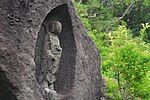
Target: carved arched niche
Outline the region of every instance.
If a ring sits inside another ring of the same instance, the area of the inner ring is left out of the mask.
[[[68,11],[67,4],[65,4],[60,6],[59,6],[55,8],[49,13],[48,14],[43,22],[43,24],[47,22],[48,21],[60,21],[62,24],[63,28],[61,34],[59,34],[58,39],[59,37],[61,47],[62,49],[62,54],[61,56],[59,69],[56,80],[54,84],[54,89],[60,94],[68,94],[72,89],[74,81],[75,73],[75,64],[76,52],[76,48],[74,36],[73,32],[71,19]],[[44,32],[45,30],[43,29],[44,25],[41,25],[41,28],[38,34],[37,42],[36,43],[35,54],[36,72],[36,78],[38,78],[38,76],[40,73],[41,63],[40,63],[42,51],[42,48],[44,48],[42,44],[44,40],[43,38]]]

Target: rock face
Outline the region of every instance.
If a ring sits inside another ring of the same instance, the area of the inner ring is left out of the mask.
[[[99,67],[98,52],[93,43],[87,34],[82,25],[79,19],[76,15],[71,1],[67,0],[0,0],[0,100],[99,100],[100,96],[101,82],[102,80],[99,71]],[[58,36],[62,50],[62,53],[60,61],[59,69],[56,80],[54,83],[54,88],[57,93],[56,97],[51,96],[50,94],[45,92],[40,83],[37,81],[40,74],[41,66],[42,66],[41,62],[42,48],[43,50],[44,32],[42,26],[49,21],[54,21],[56,20],[61,22],[63,27],[62,29],[62,33],[58,35]]]

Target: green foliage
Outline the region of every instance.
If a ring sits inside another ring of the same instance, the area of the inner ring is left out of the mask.
[[[150,25],[148,24],[150,20],[150,12],[149,14],[150,0],[144,0],[143,1],[137,0],[111,0],[106,3],[102,3],[97,0],[90,0],[85,4],[79,3],[75,3],[76,10],[89,34],[89,35],[95,43],[101,56],[102,72],[104,78],[106,82],[106,95],[109,96],[115,100],[150,100],[150,42]],[[132,9],[126,13],[125,12],[130,5]],[[120,19],[124,13],[126,15],[121,19]],[[137,37],[133,37],[136,33]],[[145,22],[147,24],[141,24]]]
[[[117,82],[117,80],[113,78],[107,77],[105,76],[104,78],[106,82],[106,87],[107,85],[106,90],[107,90],[106,93],[107,91],[107,96],[108,96],[114,99],[115,100],[121,99],[121,96],[119,94]]]
[[[108,34],[108,36],[111,42],[111,44],[109,48],[109,52],[106,56],[107,60],[103,61],[103,67],[106,68],[107,71],[104,72],[104,74],[117,80],[118,85],[120,94],[123,100],[131,99],[132,100],[138,98],[148,98],[150,97],[150,93],[149,91],[145,91],[147,87],[143,87],[143,91],[142,88],[142,87],[145,83],[144,81],[147,73],[150,71],[150,51],[149,44],[146,44],[143,40],[142,42],[141,37],[134,38],[133,39],[126,28],[122,26],[120,26],[117,28],[119,29]],[[148,86],[150,86],[150,84],[145,84]]]
[[[125,21],[127,25],[127,28],[132,30],[133,31],[133,35],[137,36],[139,32],[142,27],[141,26],[142,23],[146,23],[150,22],[150,0],[101,0],[102,1],[107,1],[106,3],[100,2],[99,2],[100,0],[87,0],[89,1],[85,4],[79,4],[84,8],[78,8],[86,11],[84,13],[86,18],[88,19],[89,23],[90,24],[92,29],[95,29],[100,32],[108,32],[112,30],[116,29],[116,27],[120,24]],[[150,28],[146,30],[149,32],[150,32]],[[121,18],[123,20],[118,20]],[[85,6],[86,4],[86,8],[85,10]],[[150,39],[150,34],[149,37]]]
[[[80,17],[82,21],[82,22],[87,30],[90,31],[91,29],[91,24],[90,26],[89,22],[88,18],[85,17],[88,16],[87,9],[88,11],[88,6],[84,4],[80,4],[76,2],[73,4],[75,4],[77,13]]]
[[[141,35],[140,37],[132,38],[131,33],[130,35],[131,30],[127,30],[125,26],[119,26],[117,30],[110,32],[109,33],[104,35],[104,33],[99,33],[95,30],[96,31],[90,31],[89,34],[92,39],[95,43],[98,49],[101,53],[103,76],[105,76],[106,83],[107,89],[107,95],[114,98],[116,100],[121,100],[121,99],[125,100],[129,99],[134,100],[140,99],[145,100],[149,100],[150,94],[150,90],[146,88],[150,87],[150,77],[148,76],[150,71],[150,44],[147,43],[143,41],[143,36],[145,32],[146,28],[150,27],[149,26],[148,24],[142,24],[143,28],[140,33]]]
[[[150,43],[149,34],[147,31],[148,28],[149,30],[150,26],[149,23],[145,23],[147,24],[142,24],[143,29],[140,30],[140,34],[143,40]]]
[[[86,29],[95,30],[95,29],[100,32],[104,32],[109,31],[115,29],[118,24],[118,22],[117,18],[113,17],[113,15],[112,11],[103,6],[100,2],[99,4],[99,0],[90,0],[87,4],[83,4],[75,3],[76,9],[77,12],[83,22],[84,26],[85,24]]]
[[[124,15],[123,19],[127,24],[128,29],[131,29],[133,31],[133,35],[137,36],[141,28],[141,24],[144,23],[150,22],[150,0],[111,0],[115,3],[111,4],[111,9],[113,9],[113,15],[117,17],[122,17],[120,16]],[[147,30],[150,32],[150,29]]]

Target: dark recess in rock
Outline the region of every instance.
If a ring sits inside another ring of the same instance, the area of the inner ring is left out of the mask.
[[[5,75],[5,72],[4,72],[0,70],[0,100],[17,100],[16,96],[12,93],[12,90],[18,90],[16,88],[12,86],[11,82],[9,82],[9,81]]]
[[[43,23],[45,23],[49,21],[60,21],[62,23],[63,29],[61,33],[58,37],[59,37],[61,46],[62,48],[62,54],[61,58],[60,67],[57,77],[57,79],[54,85],[55,86],[55,90],[60,94],[66,94],[70,92],[72,87],[73,87],[73,84],[75,72],[75,64],[76,52],[76,48],[75,43],[74,36],[72,28],[71,19],[69,15],[68,9],[66,4],[63,5],[59,6],[54,9],[49,13],[48,14],[45,19]],[[40,59],[42,52],[42,44],[44,32],[40,29],[37,40],[35,52],[35,58],[36,58]],[[35,60],[35,61],[37,68],[37,77],[39,76],[38,73],[41,67],[42,67],[39,60]]]

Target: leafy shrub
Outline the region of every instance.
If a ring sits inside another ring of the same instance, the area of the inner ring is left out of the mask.
[[[103,68],[106,68],[107,71],[104,72],[104,75],[106,75],[117,80],[117,82],[119,90],[120,95],[123,100],[126,100],[131,99],[131,100],[139,98],[144,99],[148,98],[150,99],[149,91],[145,91],[148,89],[144,85],[150,86],[149,81],[146,85],[145,81],[147,74],[150,70],[150,51],[149,44],[146,44],[142,39],[142,37],[131,38],[133,37],[129,34],[130,32],[123,26],[119,26],[117,30],[109,33],[108,36],[111,42],[111,44],[108,48],[108,52],[105,58],[108,58],[103,61]]]
[[[112,0],[104,4],[103,4],[97,0],[90,0],[85,4],[79,3],[75,3],[76,10],[89,34],[89,35],[95,43],[100,53],[101,57],[100,59],[102,63],[102,74],[105,79],[106,83],[106,95],[110,96],[116,100],[150,100],[150,42],[149,44],[150,39],[149,32],[150,26],[148,23],[141,26],[141,23],[146,23],[150,17],[149,10],[146,9],[150,7],[149,0],[144,0],[140,3],[139,0],[123,0],[125,1]],[[125,15],[125,17],[121,20],[117,20],[124,12],[127,8],[132,2],[134,6],[131,12]],[[133,38],[132,34],[136,34],[135,33],[139,34],[138,37]],[[140,9],[140,11],[137,10]]]

